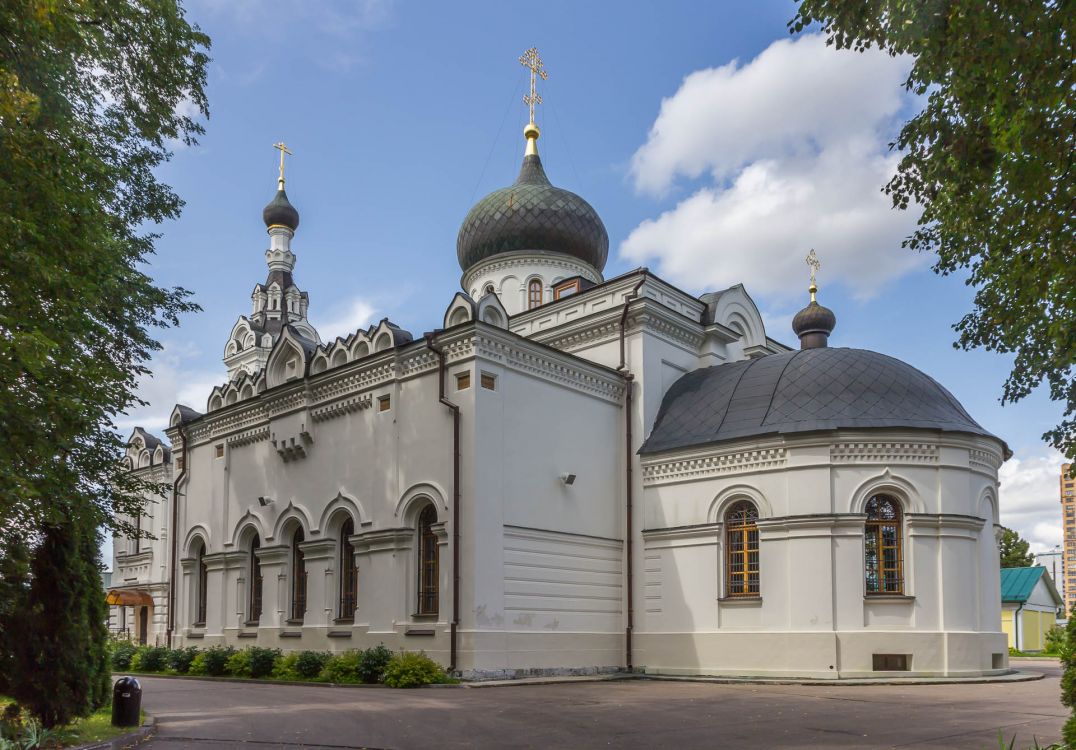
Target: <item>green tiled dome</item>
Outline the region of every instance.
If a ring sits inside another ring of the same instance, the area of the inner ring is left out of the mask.
[[[545,174],[538,154],[525,155],[518,179],[513,185],[490,193],[475,205],[464,220],[458,235],[457,246],[458,261],[464,271],[486,259],[499,254],[524,250],[539,250],[563,253],[589,264],[600,273],[606,263],[608,251],[608,237],[603,223],[593,208],[581,197],[569,191],[552,186]]]

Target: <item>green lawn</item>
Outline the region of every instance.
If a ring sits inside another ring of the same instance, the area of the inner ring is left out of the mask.
[[[58,733],[62,739],[62,747],[67,747],[105,740],[133,732],[135,728],[129,727],[118,728],[111,725],[111,705],[104,707],[87,717],[76,720],[65,727]],[[5,706],[13,701],[9,697],[0,695],[0,706]],[[140,717],[144,721],[144,711]]]

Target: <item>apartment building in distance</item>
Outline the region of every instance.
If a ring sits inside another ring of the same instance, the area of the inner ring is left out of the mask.
[[[1064,463],[1061,467],[1059,479],[1059,489],[1064,532],[1063,549],[1064,573],[1062,579],[1066,618],[1076,604],[1076,481],[1072,474],[1072,464]]]

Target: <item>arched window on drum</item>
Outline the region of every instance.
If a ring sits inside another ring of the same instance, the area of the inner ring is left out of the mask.
[[[739,501],[728,510],[725,516],[726,566],[726,596],[732,598],[760,597],[760,567],[758,519],[758,510],[750,501]]]
[[[904,592],[903,565],[902,512],[899,502],[893,497],[880,494],[869,498],[865,509],[867,516],[865,532],[865,578],[867,595],[900,595]]]

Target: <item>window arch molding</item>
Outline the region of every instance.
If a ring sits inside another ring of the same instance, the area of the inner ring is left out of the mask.
[[[207,552],[211,547],[212,538],[207,528],[199,524],[189,529],[183,543],[183,548],[186,557],[193,557],[194,543],[200,539],[204,545]]]
[[[249,539],[251,534],[255,534],[264,542],[267,537],[263,520],[257,515],[248,509],[240,519],[235,524],[230,541],[231,545],[238,548],[242,548]]]
[[[326,506],[322,512],[316,530],[328,531],[335,535],[336,528],[342,523],[342,519],[337,515],[343,513],[349,515],[352,519],[357,532],[363,524],[367,524],[370,520],[359,500],[340,491]]]
[[[722,524],[729,509],[738,501],[746,500],[754,504],[758,512],[760,520],[773,517],[772,507],[764,495],[751,485],[740,485],[730,486],[717,495],[711,503],[707,517],[707,522],[711,524]]]
[[[894,474],[887,468],[884,473],[864,480],[853,492],[849,505],[849,512],[856,514],[865,514],[867,504],[873,495],[883,494],[895,497],[901,503],[903,514],[916,514],[928,512],[921,498],[914,485],[905,478]]]
[[[443,518],[442,513],[448,511],[445,492],[441,487],[432,483],[417,483],[404,492],[395,509],[394,516],[401,521],[404,525],[411,526],[417,521],[417,517],[424,503],[432,503],[437,510],[439,518]]]
[[[308,535],[318,532],[311,522],[311,514],[305,506],[289,501],[287,505],[279,515],[273,527],[273,535],[267,539],[281,538],[286,544],[290,537],[291,530],[284,528],[291,523],[298,523]]]

